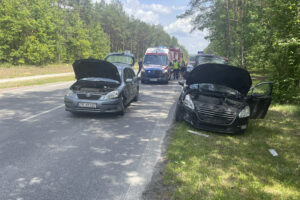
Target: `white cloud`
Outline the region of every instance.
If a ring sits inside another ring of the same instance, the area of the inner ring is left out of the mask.
[[[208,41],[204,39],[207,34],[208,34],[206,30],[202,31],[197,31],[197,30],[191,33],[190,32],[193,27],[192,26],[190,22],[192,18],[185,18],[183,19],[178,19],[174,22],[164,27],[165,31],[169,33],[171,35],[177,37],[178,40],[180,44],[184,45],[187,50],[192,54],[195,54],[197,51],[202,50],[208,45]]]
[[[108,4],[112,3],[113,0],[103,0],[106,1],[104,2]],[[101,2],[101,0],[92,0],[95,2]]]
[[[207,31],[195,31],[192,33],[190,33],[192,26],[190,22],[191,18],[177,19],[176,17],[176,13],[186,10],[187,6],[177,6],[173,5],[167,6],[160,4],[155,3],[151,4],[143,4],[138,0],[123,0],[123,7],[125,12],[131,16],[133,16],[138,19],[147,23],[152,24],[164,24],[169,23],[168,25],[164,26],[164,30],[171,35],[176,37],[181,45],[185,46],[189,53],[194,54],[198,51],[204,49],[208,45],[208,41],[203,38],[207,35]],[[104,0],[108,3],[112,3],[112,0]]]
[[[148,9],[153,11],[154,12],[167,14],[171,13],[171,9],[168,7],[164,6],[160,4],[151,4],[149,5],[145,5],[141,6],[145,9]]]
[[[182,32],[189,33],[192,28],[192,25],[190,23],[190,18],[186,18],[182,19],[178,19],[174,22],[170,24],[164,28],[167,32],[171,33],[180,31]]]
[[[150,9],[146,10],[142,4],[137,0],[127,0],[124,4],[123,3],[125,12],[129,14],[129,15],[139,19],[147,23],[154,24],[158,24],[159,22],[159,13],[156,13],[154,12]]]
[[[141,4],[139,0],[125,0],[123,4],[124,5],[124,9],[128,14],[133,16],[147,23],[154,24],[158,24],[160,23],[159,19],[161,14],[166,15],[170,14],[174,11],[183,10],[185,9],[185,6],[165,6],[161,4]],[[108,1],[110,0],[105,0]]]

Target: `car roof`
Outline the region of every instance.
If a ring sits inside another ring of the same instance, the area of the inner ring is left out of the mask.
[[[123,52],[125,53],[121,52],[111,52],[113,53],[109,53],[108,56],[115,55],[122,55],[127,56],[134,57],[134,55],[128,52]]]
[[[122,70],[127,69],[125,68],[132,69],[133,70],[131,66],[126,66],[126,64],[123,65],[125,66],[121,65],[122,66],[118,65],[117,68],[118,70]]]
[[[205,57],[219,57],[219,56],[211,54],[197,54],[196,57],[200,56]]]

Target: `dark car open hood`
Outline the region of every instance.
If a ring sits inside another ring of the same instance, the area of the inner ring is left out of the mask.
[[[121,80],[120,75],[116,66],[109,62],[104,61],[95,59],[81,59],[83,60],[78,60],[73,63],[73,67],[75,75],[76,75],[76,79],[79,80],[83,78],[89,78],[93,77],[98,78],[105,78],[115,80],[121,82]]]
[[[221,85],[229,87],[238,91],[242,94],[245,95],[247,94],[252,84],[252,81],[248,71],[245,70],[241,68],[236,67],[223,64],[203,64],[196,67],[190,72],[186,78],[186,84],[188,85],[200,83],[208,83]]]

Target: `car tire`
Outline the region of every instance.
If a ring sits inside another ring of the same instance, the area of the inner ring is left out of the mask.
[[[182,108],[182,107],[178,101],[175,112],[175,120],[176,122],[180,122],[183,121],[183,112],[184,112]]]
[[[116,114],[123,116],[125,112],[125,107],[123,97],[122,100],[121,107],[122,107],[121,111],[120,111]]]

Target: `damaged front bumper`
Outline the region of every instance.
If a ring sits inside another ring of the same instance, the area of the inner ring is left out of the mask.
[[[194,111],[188,108],[185,108],[181,111],[183,111],[183,120],[187,122],[193,126],[194,127],[198,129],[215,132],[233,134],[240,133],[244,132],[247,128],[248,124],[248,118],[241,118],[235,117],[230,124],[221,124],[214,118],[210,119],[206,118],[207,119],[203,120],[199,118],[199,114],[197,114],[197,111]]]

